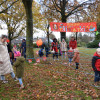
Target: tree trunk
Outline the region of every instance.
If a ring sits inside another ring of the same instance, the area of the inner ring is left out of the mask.
[[[66,32],[60,32],[61,38],[61,42],[63,38],[66,40]],[[62,22],[65,23],[66,23],[66,19],[63,15],[62,17]]]
[[[26,27],[27,25],[26,34],[26,48],[27,46],[26,51],[26,58],[29,59],[34,59],[33,48],[33,22],[32,9],[32,4],[33,0],[22,0],[23,3],[25,8],[27,20],[26,18]]]
[[[12,33],[9,29],[8,27],[8,33],[9,45],[11,46],[12,37]]]
[[[48,41],[48,45],[49,47],[49,42],[50,44],[49,39],[49,25],[48,23],[47,30],[47,35]]]
[[[67,0],[65,0],[61,2],[63,2],[63,4],[61,14],[62,19],[61,17],[61,19],[62,23],[66,23],[66,19],[65,12],[65,6],[66,8],[65,1]],[[66,32],[60,32],[61,38],[61,42],[63,38],[66,40]]]
[[[78,36],[77,38],[78,32],[76,32],[76,42],[77,40]]]

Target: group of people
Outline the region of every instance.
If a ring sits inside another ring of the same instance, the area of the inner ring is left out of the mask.
[[[75,70],[76,69],[80,68],[79,67],[79,63],[80,57],[79,50],[77,48],[77,42],[74,37],[71,37],[71,40],[69,42],[69,48],[65,40],[63,38],[62,41],[60,44],[60,48],[58,45],[57,39],[55,38],[54,38],[52,43],[51,44],[51,54],[53,50],[53,58],[55,62],[55,58],[56,56],[57,60],[59,60],[58,57],[59,53],[58,55],[58,51],[61,55],[62,57],[62,59],[66,59],[66,56],[68,56],[69,62],[69,66],[74,64],[71,64],[72,61],[74,61],[76,66]],[[92,67],[94,71],[95,75],[94,81],[96,82],[100,81],[100,48],[98,48],[95,53],[92,59]],[[45,48],[43,48],[39,50],[39,54],[41,58],[43,55],[43,49]],[[46,54],[50,54],[50,52],[48,52],[49,48],[46,52]],[[41,53],[42,50],[42,55]]]
[[[67,54],[68,56],[69,62],[69,66],[70,66],[72,61],[74,61],[76,64],[76,69],[78,69],[79,61],[79,52],[77,48],[77,43],[74,37],[71,37],[71,40],[69,42],[69,49],[66,47],[68,47],[66,42],[63,38],[62,41],[60,44],[60,46],[59,50],[61,54],[62,58],[62,59],[66,59]],[[51,46],[51,50],[54,50],[53,58],[55,62],[54,56],[55,57],[56,55],[57,59],[58,60],[59,60],[58,57],[58,47],[57,49],[58,46],[57,39],[54,39]],[[67,49],[68,49],[68,50],[67,51]]]
[[[12,50],[10,46],[8,42],[8,45],[6,41],[7,40],[7,36],[6,35],[2,35],[2,37],[0,39],[0,76],[2,83],[7,83],[9,82],[5,79],[5,75],[10,74],[11,74],[11,76],[16,82],[18,79],[21,87],[19,88],[24,88],[24,86],[22,80],[23,75],[24,71],[24,66],[25,58],[23,58],[26,57],[25,54],[25,50],[24,51],[23,55],[24,57],[23,56],[22,58],[20,53],[21,52],[17,51],[16,45],[15,44]],[[10,60],[15,59],[14,62],[13,66],[16,67],[16,77],[12,66],[12,61]],[[23,50],[24,49],[25,49],[24,47],[26,46],[23,46],[24,45],[26,44],[24,43],[22,43],[22,44]],[[14,54],[14,58],[13,56]],[[18,53],[20,54],[17,54]]]
[[[62,59],[66,59],[67,54],[68,55],[69,61],[69,66],[70,66],[72,61],[75,61],[76,65],[76,69],[78,69],[79,61],[79,52],[77,48],[77,43],[74,37],[71,37],[71,40],[69,42],[69,48],[68,50],[68,46],[65,40],[66,39],[62,39],[62,42],[58,44],[57,40],[58,39],[54,38],[52,43],[51,44],[51,53],[48,45],[46,42],[45,43],[44,41],[39,51],[39,55],[41,58],[44,54],[43,51],[45,47],[46,56],[47,58],[49,54],[53,53],[53,60],[55,61],[56,60],[55,57],[56,57],[58,61],[59,59],[58,55],[59,57],[59,55],[62,56]]]
[[[26,47],[25,43],[26,42],[22,43],[22,49],[24,49],[23,52],[24,50],[23,55],[25,57],[20,56],[22,55],[17,56],[13,65],[16,69],[16,76],[15,76],[13,68],[11,64],[10,57],[9,55],[11,54],[7,52],[11,52],[11,50],[9,49],[7,49],[7,42],[6,44],[7,37],[6,35],[2,35],[2,37],[0,39],[0,76],[2,83],[6,83],[9,82],[5,79],[5,75],[10,74],[11,74],[11,76],[15,81],[19,80],[19,81],[21,88],[25,88],[24,87],[22,80],[23,75],[24,71],[24,64],[26,56],[25,51],[26,53]],[[70,66],[72,61],[74,61],[76,65],[76,69],[78,69],[79,61],[79,50],[77,48],[77,43],[74,37],[71,37],[71,40],[69,42],[69,50],[67,50],[67,44],[63,38],[62,41],[60,44],[60,49],[62,54],[62,58],[65,58],[66,60],[66,55],[68,55],[69,61],[69,66]],[[100,80],[100,48],[98,48],[95,53],[92,59],[92,67],[94,71],[95,75],[94,81],[97,82],[99,82]],[[55,55],[59,61],[58,56],[58,46],[57,39],[54,39],[51,45],[51,50],[55,51],[54,52],[53,54],[53,58],[55,61],[54,57],[55,59]],[[45,51],[47,52],[46,56],[48,56],[48,50],[49,52],[48,45],[46,48],[46,44],[44,44],[45,46]],[[16,49],[16,46],[13,48],[13,53],[17,51],[14,49],[15,47]],[[42,50],[44,46],[43,46],[41,50]]]
[[[26,60],[26,41],[27,40],[23,39],[21,44],[19,45],[19,49],[16,45],[16,44],[13,45],[13,49],[11,46],[8,40],[7,43],[8,52],[10,56],[10,60],[12,65],[13,65],[13,62],[17,60],[15,59],[19,56],[23,56]]]

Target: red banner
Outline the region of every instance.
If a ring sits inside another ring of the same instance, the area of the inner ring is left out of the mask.
[[[56,22],[50,22],[51,31],[60,32],[92,32],[97,31],[97,27],[96,22],[82,23],[62,23],[58,22],[60,23]]]

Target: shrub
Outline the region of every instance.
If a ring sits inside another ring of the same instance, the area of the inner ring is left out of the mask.
[[[87,48],[97,48],[100,41],[100,40],[95,40],[92,42],[87,44]]]

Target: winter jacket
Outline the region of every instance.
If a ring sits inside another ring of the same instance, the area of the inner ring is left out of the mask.
[[[10,52],[12,52],[10,44],[8,42],[7,46],[8,50],[8,54]]]
[[[23,47],[25,52],[26,52],[26,42],[22,42],[22,43],[21,47],[23,51]]]
[[[77,41],[76,40],[72,41],[72,39],[69,43],[69,48],[73,47],[71,48],[74,49],[77,47]]]
[[[65,42],[61,42],[60,49],[61,47],[61,51],[67,51],[67,43]]]
[[[79,63],[80,58],[79,53],[80,52],[75,52],[74,55],[73,60],[75,63]]]
[[[56,42],[52,42],[52,50],[54,50],[57,54],[58,50],[58,43],[57,42],[55,43]]]
[[[19,78],[23,77],[24,71],[24,65],[25,59],[22,57],[18,57],[15,63],[14,62],[14,67],[16,67],[16,76]]]
[[[68,58],[73,58],[74,54],[73,50],[68,50],[67,54],[68,56]]]
[[[38,53],[41,58],[44,54],[43,51],[43,48],[41,48]]]
[[[13,69],[11,64],[9,55],[6,42],[4,43],[1,42],[1,39],[0,42],[0,61],[4,62],[2,63],[4,64],[0,64],[0,75],[5,75],[10,73],[13,72]]]
[[[96,53],[95,53],[92,59],[92,67],[94,71],[100,71],[100,56]]]
[[[42,46],[41,47],[42,49],[46,48],[44,49],[49,48],[48,43],[47,42],[43,42]]]

